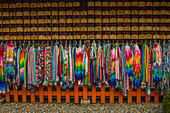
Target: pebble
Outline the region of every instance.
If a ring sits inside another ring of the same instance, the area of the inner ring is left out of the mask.
[[[5,103],[0,106],[0,113],[4,112],[13,112],[11,113],[19,112],[23,112],[23,111],[27,113],[28,112],[32,113],[39,112],[44,113],[48,112],[53,113],[59,112],[60,113],[87,113],[101,113],[105,112],[110,113],[147,113],[163,113],[162,107],[162,103],[152,103],[146,104],[148,103],[135,104],[137,103],[127,104],[128,103],[118,104],[119,103],[112,104],[108,103],[102,104],[96,103],[98,104],[92,104],[84,106],[80,106],[79,104],[69,103],[71,104],[61,103],[62,104],[54,103],[44,103],[46,104],[38,103]]]

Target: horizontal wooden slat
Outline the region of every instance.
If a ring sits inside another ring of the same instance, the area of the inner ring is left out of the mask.
[[[60,93],[59,93],[56,91],[51,91],[52,94],[49,95],[48,92],[49,91],[42,91],[43,95],[44,96],[48,96],[48,97],[51,96],[58,96],[56,95],[60,94],[60,96],[66,96],[66,95],[66,91],[60,91]],[[26,95],[29,95],[33,98],[35,98],[35,96],[40,95],[41,92],[39,91],[34,91],[33,93],[34,95],[28,91],[26,91]],[[112,92],[111,94],[110,91],[106,91],[104,89],[102,94],[105,96],[112,96]],[[69,93],[67,96],[68,96],[67,98],[69,98],[69,96],[75,96],[76,95],[74,91],[67,91],[68,94]],[[23,93],[24,92],[15,90],[15,98],[17,98],[17,95],[23,95]],[[114,92],[113,90],[114,95],[115,96],[113,97],[118,96],[122,98],[120,95],[121,93],[120,91],[116,91]],[[95,95],[93,95],[94,96],[101,96],[101,91],[95,91]],[[137,96],[137,92],[136,91],[132,91],[131,94],[131,96]],[[78,96],[83,96],[83,91],[78,91]],[[92,94],[92,91],[87,91],[87,96],[92,96]],[[141,96],[146,96],[146,92],[145,91],[141,91]],[[155,96],[156,91],[155,93],[155,91],[151,91],[151,95],[149,96]],[[10,95],[14,95],[14,91],[9,91],[8,95],[9,94]],[[158,96],[162,96],[160,91],[157,95]],[[67,103],[71,102],[67,99]],[[104,103],[105,101],[103,100],[102,102]],[[34,102],[34,99],[31,101]],[[6,102],[10,102],[9,100]],[[104,96],[103,99],[105,99]],[[60,101],[57,102],[60,103]],[[50,90],[52,90],[51,88]],[[8,96],[7,94],[6,96]],[[49,97],[51,98],[53,97]],[[60,88],[61,90],[61,87]]]

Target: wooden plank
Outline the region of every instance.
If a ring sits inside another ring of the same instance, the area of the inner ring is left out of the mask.
[[[14,102],[18,102],[18,93],[17,89],[14,88],[13,90],[14,92]]]
[[[119,90],[119,103],[123,103],[123,95],[121,90]]]
[[[110,103],[114,103],[114,92],[112,88],[112,86],[110,86]]]
[[[26,95],[26,91],[22,85],[22,100],[23,102],[27,102]]]
[[[87,85],[83,85],[83,100],[87,100]]]
[[[129,83],[129,87],[128,94],[127,93],[128,96],[128,103],[132,103],[132,82]]]
[[[158,103],[159,101],[159,96],[157,92],[157,84],[155,82],[155,92],[154,90],[155,94],[154,99],[154,103]]]
[[[92,87],[92,103],[96,103],[96,85],[93,84]]]
[[[138,88],[137,89],[137,103],[141,103],[141,87],[140,87]]]
[[[70,103],[70,89],[66,89],[66,103]]]
[[[145,100],[146,103],[150,103],[149,96],[150,95],[146,95],[145,98],[146,102]]]
[[[102,83],[101,86],[101,103],[105,103],[105,83]]]
[[[50,85],[48,85],[48,103],[52,103],[52,86]]]
[[[34,90],[32,94],[31,92],[31,103],[35,103],[35,97]]]
[[[78,90],[78,81],[76,79],[74,86],[74,95],[75,103],[79,103]]]
[[[61,103],[61,90],[60,83],[58,83],[57,86],[57,103]]]
[[[39,99],[40,103],[44,103],[44,98],[43,89],[43,85],[41,83],[39,86]]]

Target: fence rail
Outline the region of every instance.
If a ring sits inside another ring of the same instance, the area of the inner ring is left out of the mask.
[[[70,96],[74,96],[74,103],[79,103],[79,96],[82,96],[84,100],[87,100],[89,95],[90,96],[92,97],[92,103],[96,103],[96,98],[98,95],[101,99],[101,103],[105,103],[105,97],[108,96],[110,97],[110,103],[114,103],[114,97],[117,96],[118,96],[118,103],[123,103],[123,95],[120,90],[118,91],[113,91],[111,87],[110,86],[110,91],[105,91],[105,86],[104,82],[101,86],[101,90],[100,91],[96,91],[96,86],[94,85],[92,85],[92,91],[88,91],[88,87],[87,85],[83,85],[83,91],[79,91],[78,84],[77,80],[74,85],[74,91],[70,91],[70,89],[67,89],[64,91],[61,90],[60,84],[57,84],[56,89],[56,91],[52,91],[52,86],[48,86],[48,90],[46,91],[43,90],[43,86],[41,85],[40,84],[39,91],[34,91],[33,94],[28,91],[26,91],[22,86],[22,90],[20,91],[19,91],[15,89],[11,90],[5,94],[6,102],[10,102],[10,95],[13,95],[14,97],[14,102],[18,102],[18,96],[21,95],[22,95],[22,102],[27,102],[27,96],[30,96],[31,98],[31,103],[34,103],[35,101],[35,96],[39,96],[39,101],[40,103],[44,103],[44,96],[48,96],[48,103],[52,103],[52,96],[56,96],[57,98],[57,103],[61,103],[61,97],[65,95],[66,103],[70,103]],[[132,96],[136,96],[136,103],[141,103],[141,97],[143,96],[145,97],[145,101],[146,103],[150,103],[149,96],[145,94],[147,93],[145,91],[141,91],[141,87],[136,90],[138,91],[132,91],[132,85],[130,82],[130,87],[128,92],[127,95],[127,103],[132,103]],[[157,103],[159,102],[159,96],[162,96],[160,92],[158,94],[156,90],[157,87],[155,85],[155,90],[153,91],[151,91],[151,96],[154,96],[154,102]],[[1,99],[2,97],[2,95],[0,95]],[[164,95],[163,96],[164,98]]]

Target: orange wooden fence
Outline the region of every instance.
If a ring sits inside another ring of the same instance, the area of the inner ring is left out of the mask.
[[[111,87],[110,86],[110,91],[105,91],[105,86],[104,82],[101,86],[101,91],[96,91],[96,86],[94,85],[92,85],[92,91],[88,91],[88,86],[84,85],[83,87],[83,91],[79,91],[78,84],[77,80],[74,85],[74,91],[70,91],[70,89],[66,89],[65,91],[61,91],[61,89],[60,84],[57,84],[56,89],[56,91],[52,91],[52,86],[48,86],[48,91],[43,91],[43,86],[41,85],[40,84],[39,91],[34,91],[33,94],[28,91],[27,91],[22,88],[22,90],[20,91],[14,89],[13,91],[10,91],[5,94],[6,102],[10,102],[10,95],[13,95],[14,97],[14,102],[18,102],[18,95],[22,95],[22,102],[27,102],[27,97],[29,94],[31,98],[31,102],[34,103],[35,101],[35,96],[38,95],[39,97],[39,101],[40,103],[44,103],[44,96],[48,96],[48,102],[51,103],[52,103],[52,96],[56,96],[57,98],[57,103],[61,103],[61,96],[65,96],[66,102],[66,103],[70,103],[70,96],[74,96],[74,103],[79,103],[79,96],[82,96],[84,100],[87,100],[89,95],[90,96],[92,97],[92,103],[96,103],[96,97],[99,96],[101,97],[101,103],[105,103],[105,97],[108,96],[110,97],[110,103],[114,103],[114,98],[115,96],[119,97],[118,102],[119,103],[123,103],[123,93],[122,95],[121,91],[113,91]],[[127,103],[132,103],[132,96],[136,96],[136,103],[141,103],[141,96],[145,96],[145,102],[148,103],[150,102],[149,97],[148,95],[147,97],[145,91],[141,91],[141,88],[138,88],[137,91],[132,91],[132,86],[130,82],[130,88],[127,95]],[[154,102],[157,103],[159,102],[159,96],[162,96],[160,92],[158,94],[156,91],[156,85],[155,87],[155,91],[151,91],[151,96],[154,96]]]

